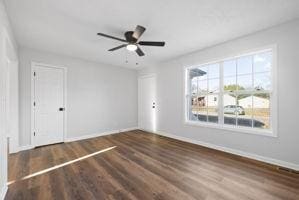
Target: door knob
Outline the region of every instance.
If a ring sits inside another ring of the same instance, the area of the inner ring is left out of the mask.
[[[64,111],[66,109],[62,107],[58,109],[60,110],[58,111]]]

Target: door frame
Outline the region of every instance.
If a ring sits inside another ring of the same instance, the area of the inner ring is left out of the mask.
[[[66,137],[67,129],[67,104],[67,68],[65,67],[53,65],[37,62],[32,61],[31,64],[31,128],[30,141],[32,148],[36,147],[35,140],[34,141],[35,122],[35,115],[34,104],[35,98],[34,89],[35,84],[34,79],[34,72],[37,67],[44,67],[48,68],[61,69],[64,71],[63,90],[63,99],[64,97],[63,107],[65,108],[63,118],[63,142],[65,142],[67,135]]]
[[[138,76],[138,92],[139,90],[139,80],[149,78],[154,78],[154,80],[157,81],[157,75],[154,73],[151,73],[147,74]],[[139,105],[139,92],[138,95],[138,129],[143,130],[149,132],[154,132],[154,133],[158,131],[154,129],[157,129],[157,127],[153,128],[153,129],[154,130],[148,130],[147,130],[142,127],[140,127],[140,123],[139,108],[140,110]],[[154,107],[157,107],[157,94],[155,94],[155,102],[156,106]],[[157,115],[157,110],[155,108],[155,119]],[[157,92],[156,90],[156,81],[155,83],[155,93]],[[155,126],[157,126],[156,123]]]

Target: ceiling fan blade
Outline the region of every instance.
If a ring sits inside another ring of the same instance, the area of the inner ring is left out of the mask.
[[[136,39],[138,40],[145,31],[147,29],[145,27],[138,25],[137,26],[132,36]]]
[[[97,35],[105,37],[116,40],[124,42],[128,42],[126,40],[112,36],[105,34],[101,33],[97,33]]]
[[[127,44],[123,44],[123,45],[118,46],[108,50],[109,51],[114,51],[127,46]]]
[[[161,42],[147,41],[141,41],[137,44],[145,46],[165,46],[165,42]]]
[[[144,56],[145,55],[143,51],[138,47],[136,50],[136,53],[140,56]]]

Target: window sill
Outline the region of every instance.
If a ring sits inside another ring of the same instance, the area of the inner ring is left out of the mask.
[[[257,135],[261,136],[274,137],[278,137],[273,130],[263,130],[255,128],[234,127],[227,125],[223,125],[206,122],[206,123],[201,122],[185,121],[185,123],[184,124],[192,126],[196,126],[208,128],[218,129],[222,130],[231,131],[238,133],[244,133]]]

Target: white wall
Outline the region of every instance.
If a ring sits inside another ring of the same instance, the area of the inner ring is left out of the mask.
[[[299,50],[299,20],[297,20],[231,41],[199,51],[164,63],[157,67],[143,69],[139,71],[139,75],[144,75],[150,73],[157,73],[157,110],[158,108],[157,122],[158,130],[179,137],[183,137],[211,145],[212,146],[224,147],[239,152],[243,152],[265,158],[299,170],[299,145],[298,118],[299,108],[298,104],[299,100],[298,86],[299,66],[299,58],[298,54]],[[277,43],[278,58],[278,138],[236,132],[226,131],[217,129],[200,127],[185,125],[183,117],[184,116],[183,101],[184,95],[183,66],[188,66],[203,63],[253,49],[265,46],[271,45]]]
[[[129,128],[137,126],[137,71],[124,68],[90,62],[78,59],[56,55],[26,48],[20,48],[19,53],[20,68],[19,66],[20,80],[20,142],[21,146],[31,145],[31,127],[31,72],[31,61],[66,67],[67,71],[67,139],[109,131]]]
[[[18,61],[16,60],[9,59],[8,62],[9,83],[9,100],[8,107],[9,105],[8,124],[9,128],[8,130],[10,139],[9,140],[9,149],[10,153],[18,152],[19,148],[19,84],[18,69],[19,71],[18,65]]]
[[[4,47],[3,30],[1,30],[0,35],[0,49],[1,47],[0,56],[0,108],[0,199],[4,198],[4,194],[7,187],[6,188],[7,172],[7,145],[6,140],[7,136],[6,127],[7,126],[6,121],[6,83],[7,75],[6,70],[7,72],[4,51]],[[3,29],[3,27],[0,28]]]
[[[0,0],[0,199],[4,199],[7,188],[7,138],[11,129],[10,125],[16,125],[16,121],[12,122],[10,117],[15,116],[16,112],[12,114],[9,105],[13,106],[18,103],[15,101],[11,103],[10,100],[9,94],[17,91],[17,88],[11,88],[16,85],[17,85],[16,80],[10,79],[10,76],[14,78],[18,71],[10,70],[7,60],[17,61],[16,48],[16,44],[11,30],[9,21],[6,12],[5,7],[2,0]]]

